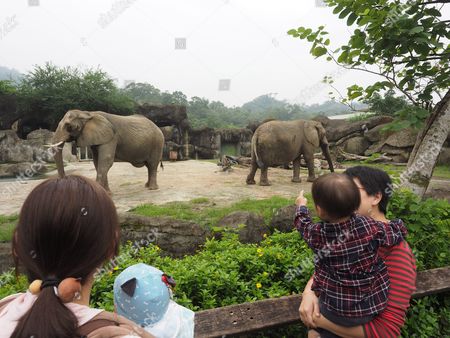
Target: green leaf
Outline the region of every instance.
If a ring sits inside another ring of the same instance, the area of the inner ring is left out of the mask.
[[[354,23],[357,18],[357,15],[355,13],[351,13],[349,17],[348,16],[347,25],[350,26]]]
[[[316,47],[312,52],[313,55],[317,57],[319,57],[327,53],[327,49],[323,47],[319,46],[320,47]]]

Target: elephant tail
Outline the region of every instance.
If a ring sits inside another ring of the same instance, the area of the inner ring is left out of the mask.
[[[160,162],[161,169],[164,170],[164,166],[162,160]]]
[[[258,144],[258,137],[256,134],[252,139],[252,147],[255,158],[256,163],[258,167],[262,168],[263,167],[263,163],[259,157],[257,152]]]

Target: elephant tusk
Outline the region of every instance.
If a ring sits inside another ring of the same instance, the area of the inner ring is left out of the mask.
[[[60,141],[60,142],[54,144],[46,145],[43,146],[51,148],[55,147],[59,147],[60,145],[65,143],[64,141]]]

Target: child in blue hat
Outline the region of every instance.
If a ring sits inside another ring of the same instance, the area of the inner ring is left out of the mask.
[[[133,321],[150,333],[158,337],[165,338],[192,338],[194,335],[194,312],[177,304],[172,299],[172,288],[175,284],[174,280],[156,268],[142,263],[140,263],[129,267],[119,274],[114,283],[114,302],[117,313]]]

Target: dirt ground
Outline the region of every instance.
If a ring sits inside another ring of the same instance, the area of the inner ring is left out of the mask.
[[[146,203],[161,204],[173,201],[186,201],[200,197],[206,197],[218,205],[225,205],[246,198],[262,199],[277,195],[288,197],[294,197],[302,189],[309,191],[312,183],[306,182],[306,170],[302,171],[301,175],[303,182],[299,184],[290,182],[292,171],[274,168],[270,169],[269,176],[272,186],[264,187],[257,185],[246,185],[245,180],[250,168],[242,167],[234,167],[231,171],[223,172],[219,166],[209,161],[188,160],[190,161],[164,162],[164,170],[158,169],[158,180],[159,190],[151,191],[144,187],[147,177],[147,168],[135,168],[131,164],[120,162],[113,165],[108,174],[109,183],[113,199],[119,211],[126,211],[138,205]],[[22,182],[0,182],[0,215],[6,215],[18,213],[25,198],[31,190],[44,179],[39,179]],[[80,174],[95,179],[96,173],[92,162],[79,162],[66,165],[66,174]],[[50,172],[47,177],[56,176],[56,172]],[[259,170],[256,178],[259,182]]]
[[[146,203],[161,204],[173,201],[186,201],[200,197],[206,197],[218,205],[225,205],[246,198],[262,199],[277,195],[294,199],[300,190],[310,191],[312,183],[306,182],[307,169],[301,169],[302,183],[291,183],[292,171],[276,168],[271,168],[268,173],[272,186],[246,185],[245,180],[250,168],[235,166],[231,171],[223,172],[220,167],[211,161],[201,161],[191,160],[176,162],[164,162],[164,170],[158,169],[158,180],[159,190],[151,191],[144,187],[147,177],[146,168],[135,168],[131,164],[120,162],[113,165],[108,174],[110,188],[112,192],[112,197],[119,211],[126,211],[138,205]],[[37,179],[23,182],[14,181],[10,182],[0,182],[0,215],[8,215],[18,213],[25,198],[32,189],[44,179]],[[66,165],[66,173],[83,175],[95,179],[96,173],[92,162],[79,162]],[[450,190],[450,181],[432,182],[431,186],[445,187],[446,192]],[[49,172],[47,177],[56,176],[56,172]],[[256,177],[257,183],[259,180],[259,170]]]

